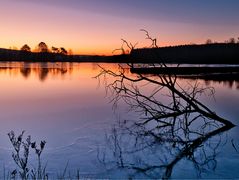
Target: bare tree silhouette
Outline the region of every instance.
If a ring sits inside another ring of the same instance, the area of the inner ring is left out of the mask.
[[[193,163],[199,174],[209,163],[214,170],[216,167],[216,150],[220,143],[220,137],[217,144],[213,148],[208,139],[228,130],[235,126],[231,122],[221,117],[200,101],[199,97],[203,95],[213,95],[215,89],[200,87],[197,83],[183,87],[177,79],[176,75],[150,75],[136,74],[132,75],[128,73],[128,69],[136,66],[131,64],[126,67],[119,65],[119,71],[115,72],[103,68],[97,78],[104,78],[107,92],[115,108],[121,101],[128,105],[130,111],[137,113],[139,118],[131,121],[127,120],[123,120],[119,124],[113,128],[111,133],[107,138],[108,145],[111,153],[107,150],[108,154],[103,152],[98,158],[107,166],[130,170],[137,174],[139,173],[143,174],[147,177],[153,178],[160,177],[166,179],[170,178],[174,167],[180,161],[185,158]],[[114,79],[109,82],[110,77]],[[166,65],[161,64],[162,68]]]
[[[171,177],[174,168],[177,163],[183,159],[191,161],[198,172],[198,176],[206,167],[216,168],[216,151],[219,146],[221,141],[220,136],[217,142],[214,146],[208,140],[217,136],[235,126],[234,124],[218,115],[199,100],[202,95],[213,96],[215,89],[202,87],[198,83],[185,85],[180,82],[174,73],[157,75],[149,74],[145,75],[140,73],[130,74],[128,70],[134,68],[138,65],[131,63],[126,66],[120,64],[117,72],[100,67],[101,71],[96,77],[99,81],[103,80],[107,93],[115,109],[122,102],[128,106],[129,111],[133,111],[139,117],[134,120],[121,120],[118,125],[113,127],[111,133],[106,138],[108,146],[102,151],[99,150],[98,159],[105,165],[107,169],[124,169],[130,171],[131,177],[138,174],[142,174],[147,177],[152,178],[160,178],[167,179]],[[146,32],[146,38],[152,41],[151,47],[157,48],[157,40],[152,38],[146,30],[140,30]],[[161,63],[159,64],[147,64],[152,68],[167,68],[167,64]],[[122,41],[130,48],[129,44],[127,45],[126,41]]]
[[[119,65],[119,72],[114,72],[110,70],[102,69],[101,73],[96,78],[107,75],[115,77],[115,81],[108,84],[107,87],[108,91],[113,92],[112,96],[114,101],[116,102],[121,99],[130,104],[133,109],[134,107],[133,102],[138,105],[137,102],[148,102],[153,103],[156,109],[148,109],[146,104],[143,103],[136,107],[141,109],[143,113],[151,115],[151,119],[157,119],[157,120],[165,118],[165,114],[167,114],[167,117],[172,117],[179,116],[183,114],[198,112],[202,115],[208,118],[214,119],[226,125],[232,126],[231,122],[222,118],[215,113],[197,99],[199,95],[208,91],[213,94],[214,88],[198,88],[198,84],[190,85],[185,91],[185,86],[183,89],[177,81],[177,76],[175,75],[149,75],[138,74],[131,77],[126,75],[125,70],[134,67],[134,64],[128,64],[128,68],[125,68]],[[140,89],[137,85],[133,85],[130,87],[126,86],[126,84],[132,82],[137,83],[141,82],[149,83],[155,87],[155,91],[148,95],[144,95],[140,93]],[[152,101],[149,97],[153,98],[156,95],[160,93],[164,89],[168,90],[168,94],[170,95],[168,106],[165,106],[165,102],[158,102]],[[166,64],[161,64],[160,67],[166,67]]]
[[[132,44],[132,43],[125,40],[126,39],[121,39],[122,42],[121,47],[122,48],[118,48],[114,50],[113,50],[112,54],[113,53],[117,51],[121,51],[122,56],[123,55],[128,54],[133,50],[134,50],[134,49],[137,45],[139,43]]]
[[[155,38],[153,38],[150,36],[148,31],[144,29],[140,29],[140,31],[145,32],[146,38],[147,39],[151,41],[152,43],[150,47],[154,48],[158,48],[159,46],[157,44],[157,39]]]

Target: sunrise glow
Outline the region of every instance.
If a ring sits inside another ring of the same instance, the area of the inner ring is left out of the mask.
[[[145,38],[144,34],[138,30],[143,28],[148,30],[152,36],[158,39],[159,46],[177,45],[195,43],[203,43],[209,38],[215,41],[222,42],[231,37],[238,37],[239,25],[237,22],[239,2],[231,0],[227,1],[202,1],[198,2],[186,0],[178,2],[152,1],[135,0],[131,1],[113,1],[105,0],[101,1],[67,0],[43,0],[39,1],[23,0],[0,0],[1,4],[0,9],[1,14],[0,19],[1,24],[0,33],[0,48],[20,49],[23,44],[28,44],[33,50],[41,40],[49,46],[64,47],[68,50],[71,49],[74,54],[87,54],[112,55],[112,51],[121,46],[121,37],[133,43],[138,43],[137,47],[144,47],[150,44]]]

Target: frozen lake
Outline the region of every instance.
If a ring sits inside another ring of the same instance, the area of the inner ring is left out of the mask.
[[[63,172],[65,168],[73,175],[79,170],[81,177],[98,178],[119,178],[138,177],[151,178],[142,170],[136,172],[133,164],[138,165],[137,167],[145,165],[141,159],[147,159],[147,166],[152,163],[155,167],[158,163],[153,155],[163,153],[162,148],[154,145],[152,151],[147,150],[147,153],[139,152],[125,156],[128,162],[127,167],[117,168],[117,162],[112,155],[107,156],[112,148],[108,147],[107,139],[113,131],[112,128],[117,128],[118,121],[131,120],[137,120],[141,115],[134,111],[129,112],[129,108],[126,103],[120,102],[117,108],[112,108],[111,94],[106,92],[102,76],[101,80],[94,78],[100,73],[100,69],[97,64],[91,63],[28,63],[0,62],[0,81],[1,85],[0,92],[0,123],[1,121],[0,132],[0,173],[2,176],[5,166],[6,172],[10,172],[17,167],[11,156],[13,149],[11,144],[7,135],[12,129],[18,135],[25,129],[25,137],[30,134],[33,141],[39,142],[44,139],[47,143],[42,155],[42,163],[47,164],[46,168],[50,177],[56,177]],[[204,152],[209,155],[207,164],[199,164],[197,168],[188,156],[182,157],[173,167],[171,177],[180,178],[195,178],[199,177],[210,178],[239,178],[238,165],[239,167],[239,128],[237,126],[227,131],[222,132],[211,137],[194,149],[192,153],[195,157],[200,159],[201,153],[199,153],[201,147],[205,146]],[[239,125],[239,113],[238,109],[239,105],[239,82],[235,81],[211,81],[183,79],[178,79],[179,83],[183,85],[193,84],[197,81],[203,87],[213,87],[215,90],[214,98],[207,96],[202,96],[200,100],[219,115],[237,125]],[[114,72],[118,72],[118,64],[101,64],[101,66]],[[157,177],[161,178],[161,171],[165,170],[162,167],[153,169],[150,173]],[[36,167],[35,160],[32,152],[29,162],[29,168]],[[147,92],[151,90],[150,84],[141,84],[143,89]],[[109,158],[106,166],[103,162],[103,155]],[[126,71],[127,75],[131,76],[130,72]],[[112,81],[114,77],[111,77],[108,82]],[[160,163],[164,163],[163,159]]]

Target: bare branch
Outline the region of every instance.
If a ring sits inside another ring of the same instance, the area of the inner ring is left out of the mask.
[[[150,47],[154,48],[158,48],[157,41],[157,39],[155,38],[153,38],[150,36],[148,31],[144,29],[140,29],[140,31],[145,32],[146,38],[146,39],[151,40],[152,43]]]

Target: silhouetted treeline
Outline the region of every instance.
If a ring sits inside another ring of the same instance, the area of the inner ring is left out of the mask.
[[[67,56],[62,54],[57,54],[45,52],[41,52],[37,53],[28,51],[16,50],[0,49],[0,60],[3,61],[51,61],[62,60],[66,60],[67,58]]]
[[[17,61],[36,62],[128,62],[129,60],[129,56],[127,55],[121,55],[107,56],[87,55],[68,55],[60,53],[42,52],[34,52],[18,50],[1,49],[0,47],[0,61]]]
[[[233,43],[212,43],[214,44],[192,45],[187,45],[167,47],[153,48],[135,49],[131,51],[131,57],[134,61],[138,62],[147,63],[162,63],[160,62],[169,63],[175,63],[198,64],[239,64],[239,44]]]
[[[36,61],[63,62],[101,62],[124,63],[128,63],[132,62],[139,63],[175,63],[198,64],[239,64],[239,43],[212,43],[214,44],[192,45],[187,45],[167,47],[155,48],[133,49],[129,55],[125,54],[121,55],[106,56],[88,55],[69,55],[62,53],[40,52],[34,52],[18,50],[0,49],[0,61],[28,61],[32,62]]]

